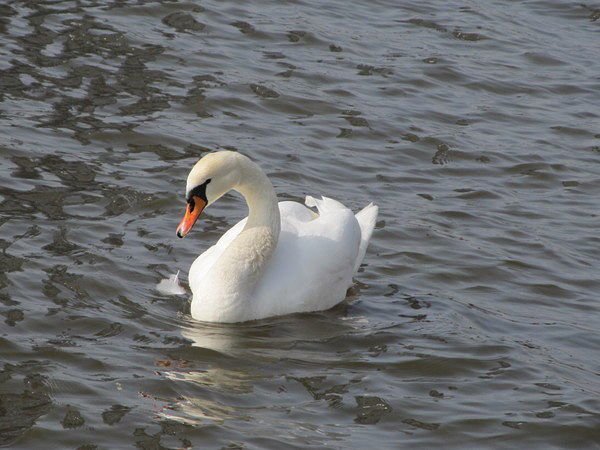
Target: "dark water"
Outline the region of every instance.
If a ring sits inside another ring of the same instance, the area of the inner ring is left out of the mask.
[[[600,270],[600,7],[565,1],[361,2],[303,0],[288,2],[64,1],[7,1],[0,4],[0,294],[0,444],[14,449],[227,448],[261,449],[432,448],[600,448]],[[194,258],[246,213],[242,201],[232,196],[211,207],[197,230],[185,241],[174,236],[183,208],[184,180],[193,163],[208,149],[237,149],[258,161],[269,175],[282,199],[327,194],[357,209],[372,200],[380,205],[380,219],[361,273],[347,301],[334,310],[234,326],[203,325],[192,322],[184,299],[158,294],[155,283],[179,269],[185,274]]]

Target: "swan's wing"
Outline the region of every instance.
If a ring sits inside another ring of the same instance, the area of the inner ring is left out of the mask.
[[[351,285],[355,262],[358,255],[361,238],[360,226],[353,213],[339,202],[329,199],[324,199],[315,204],[319,211],[318,216],[300,204],[288,202],[298,206],[285,206],[282,212],[282,230],[276,250],[254,294],[256,300],[257,316],[278,315],[296,312],[322,310],[332,307],[344,298],[347,288]]]
[[[319,215],[300,203],[291,201],[284,201],[278,203],[280,212],[282,224],[282,228],[291,224],[307,222],[311,221],[319,217]]]
[[[377,205],[371,203],[354,215],[359,225],[361,234],[359,249],[358,254],[354,263],[354,273],[357,272],[363,260],[369,243],[376,223],[379,209]],[[334,199],[323,197],[319,200],[307,195],[306,200],[306,205],[312,207],[316,207],[320,214],[327,214],[328,211],[334,211],[340,209],[347,209],[344,205]]]

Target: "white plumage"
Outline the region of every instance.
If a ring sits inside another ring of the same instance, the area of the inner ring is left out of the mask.
[[[329,309],[344,299],[363,258],[376,221],[378,207],[371,203],[356,215],[338,201],[325,197],[318,199],[306,197],[306,205],[317,208],[318,214],[299,203],[287,201],[278,203],[271,184],[258,166],[242,155],[232,152],[217,152],[206,156],[197,163],[188,179],[188,194],[196,186],[210,180],[206,190],[207,204],[211,203],[231,189],[237,190],[245,197],[249,207],[249,216],[239,222],[225,233],[218,242],[198,257],[190,267],[189,282],[193,294],[191,313],[196,320],[215,322],[239,322],[286,314]],[[219,181],[224,166],[226,174],[224,183]]]

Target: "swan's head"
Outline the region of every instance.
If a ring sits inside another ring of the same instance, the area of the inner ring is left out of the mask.
[[[188,176],[185,194],[187,205],[185,214],[177,229],[177,236],[181,238],[188,234],[204,209],[239,184],[240,176],[240,160],[246,158],[236,152],[226,151],[221,151],[206,155],[195,164]]]

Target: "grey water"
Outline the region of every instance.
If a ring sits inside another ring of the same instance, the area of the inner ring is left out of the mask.
[[[0,11],[0,446],[13,449],[335,449],[600,448],[600,4],[564,0],[507,1],[254,1],[3,0]],[[347,299],[333,310],[234,325],[196,324],[189,315],[189,296],[166,296],[154,289],[159,281],[180,270],[184,284],[193,259],[247,213],[243,201],[232,194],[209,208],[190,236],[179,241],[174,232],[184,210],[185,176],[201,155],[219,149],[237,150],[256,160],[270,177],[280,198],[302,201],[306,194],[332,196],[356,210],[374,200],[381,212],[366,258]]]

